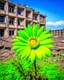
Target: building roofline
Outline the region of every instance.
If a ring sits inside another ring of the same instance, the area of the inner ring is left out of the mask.
[[[46,15],[40,14],[40,12],[39,11],[35,11],[33,8],[29,8],[28,6],[24,4],[24,5],[19,4],[21,3],[14,4],[13,2],[9,1],[8,2],[8,3],[14,6],[16,5],[20,5],[18,6],[21,7],[27,8],[32,10],[38,14],[42,15],[44,17],[48,17]]]
[[[57,30],[61,31],[59,30],[64,30],[64,29],[58,29],[56,30],[50,30],[53,31],[59,31]]]

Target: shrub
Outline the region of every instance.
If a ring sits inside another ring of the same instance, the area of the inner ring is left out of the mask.
[[[19,72],[17,71],[19,70],[16,70],[14,65],[10,62],[6,62],[1,64],[0,65],[0,80],[21,80],[21,77]]]
[[[31,62],[21,59],[18,57],[15,58],[15,60],[12,56],[11,59],[10,59],[7,61],[2,63],[1,61],[0,66],[0,80],[33,80],[35,75],[34,72],[35,72]],[[62,69],[58,69],[58,66],[53,62],[53,58],[51,57],[50,56],[50,61],[48,61],[48,58],[44,58],[43,61],[37,60],[36,64],[37,62],[37,75],[38,73],[37,77],[40,78],[37,80],[41,80],[41,79],[45,80],[49,79],[47,80],[64,80],[64,72],[62,72]]]
[[[47,62],[49,61],[45,61],[44,63],[43,61],[42,67],[41,65],[40,72],[41,76],[44,76],[48,78],[48,80],[64,80],[64,75],[63,77],[64,73],[64,72],[63,72],[57,68],[57,66],[53,61]]]
[[[20,61],[19,58],[12,59],[14,58],[12,56],[10,60],[9,58],[9,60],[5,62],[1,62],[0,65],[0,80],[32,80],[30,79],[32,76],[33,69],[31,65],[33,63],[26,62],[26,61],[21,59]],[[30,68],[30,66],[31,66],[31,67]]]

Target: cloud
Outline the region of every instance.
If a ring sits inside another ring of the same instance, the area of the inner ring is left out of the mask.
[[[64,21],[62,19],[61,21],[53,22],[46,22],[46,25],[49,26],[64,26]]]

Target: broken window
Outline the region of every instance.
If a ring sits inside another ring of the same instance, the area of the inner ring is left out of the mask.
[[[14,34],[14,30],[9,30],[9,36],[13,36]]]
[[[4,10],[4,3],[0,3],[0,10]]]
[[[9,24],[13,25],[14,23],[14,19],[12,18],[9,19]]]
[[[8,11],[9,12],[13,13],[14,11],[14,7],[13,6],[9,6]]]
[[[4,30],[2,29],[0,29],[0,37],[3,37],[4,35]]]
[[[0,21],[2,24],[3,22],[4,24],[5,16],[0,16]]]

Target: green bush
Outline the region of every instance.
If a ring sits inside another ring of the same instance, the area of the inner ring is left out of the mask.
[[[33,64],[26,61],[26,60],[19,59],[21,60],[18,59],[20,58],[13,59],[12,56],[10,60],[9,58],[9,60],[5,62],[1,62],[0,65],[0,80],[31,80],[29,79],[33,76],[31,75],[33,71],[33,66],[30,66]]]
[[[28,62],[25,60],[21,59],[17,57],[15,59],[11,57],[12,58],[7,61],[2,63],[1,61],[0,66],[0,80],[33,80],[34,78],[35,73],[34,75],[35,70],[34,72],[34,68],[33,64],[28,61]],[[37,77],[39,78],[39,77],[43,79],[46,78],[44,79],[53,80],[64,80],[64,71],[63,73],[61,69],[58,69],[57,65],[53,62],[53,58],[51,57],[50,56],[50,61],[48,61],[48,58],[43,59],[43,61],[37,60],[36,64],[37,62],[37,75],[38,73]]]
[[[19,70],[16,70],[14,65],[10,62],[7,62],[0,64],[0,80],[21,80],[21,77],[18,71]]]
[[[58,69],[57,65],[52,61],[47,61],[43,62],[41,66],[40,71],[41,76],[44,76],[48,78],[48,80],[64,80],[64,75],[63,77],[64,73],[63,71],[62,73],[62,71]]]

